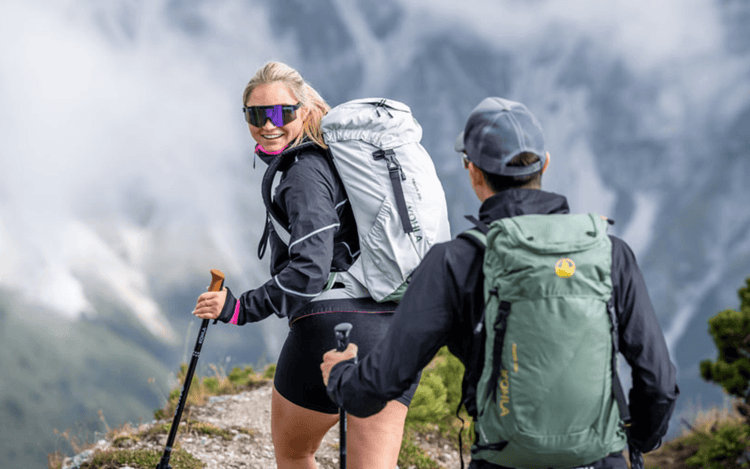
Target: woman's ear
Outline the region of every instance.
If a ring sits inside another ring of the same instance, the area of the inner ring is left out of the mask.
[[[310,112],[310,110],[307,106],[303,106],[296,112],[299,114],[298,118],[299,118],[304,122],[307,118]]]

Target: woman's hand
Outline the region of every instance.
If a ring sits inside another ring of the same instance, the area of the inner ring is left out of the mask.
[[[321,365],[321,369],[323,377],[324,385],[328,385],[329,376],[332,369],[336,364],[342,361],[356,358],[358,349],[357,345],[353,343],[349,343],[347,348],[342,352],[338,352],[337,350],[333,349],[325,353],[323,357],[323,361]]]
[[[218,292],[207,292],[200,295],[197,302],[195,309],[192,314],[202,319],[217,319],[221,313],[225,302],[227,293],[226,288]]]

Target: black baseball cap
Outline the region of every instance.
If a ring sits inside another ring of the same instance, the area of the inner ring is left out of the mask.
[[[487,97],[470,114],[464,129],[457,137],[454,147],[457,152],[465,152],[469,161],[486,172],[504,176],[525,176],[534,174],[542,170],[547,158],[543,131],[538,121],[523,104],[498,97]],[[506,166],[518,154],[525,152],[534,153],[541,160],[528,166]]]

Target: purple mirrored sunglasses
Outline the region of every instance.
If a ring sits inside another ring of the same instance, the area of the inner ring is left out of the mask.
[[[296,112],[302,105],[300,102],[295,105],[252,106],[243,107],[246,121],[251,125],[257,127],[263,127],[269,118],[275,127],[281,127],[293,121],[297,118]]]

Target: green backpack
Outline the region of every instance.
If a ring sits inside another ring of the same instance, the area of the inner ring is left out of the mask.
[[[497,220],[488,225],[472,220],[485,230],[473,229],[466,232],[485,246],[483,270],[485,277],[484,287],[485,311],[477,333],[486,328],[485,360],[477,390],[478,415],[475,426],[477,440],[472,447],[472,458],[520,469],[572,468],[596,461],[614,452],[622,451],[627,443],[623,422],[630,418],[616,371],[617,339],[616,322],[612,305],[611,242],[606,232],[608,220],[595,215],[549,215],[527,215]]]

